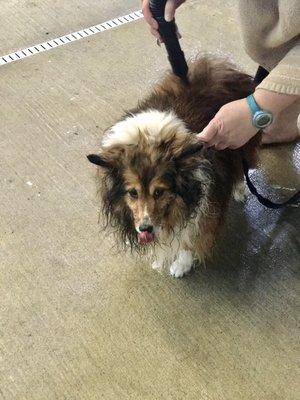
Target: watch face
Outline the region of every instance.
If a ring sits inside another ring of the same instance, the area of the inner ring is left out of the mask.
[[[253,123],[256,127],[261,129],[266,127],[270,125],[271,124],[273,120],[273,114],[267,111],[258,111],[254,114],[253,119]]]

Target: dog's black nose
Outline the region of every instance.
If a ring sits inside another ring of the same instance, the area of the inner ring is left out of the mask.
[[[142,232],[145,232],[146,231],[150,233],[154,232],[153,231],[153,226],[148,224],[142,224],[139,226],[139,230]]]

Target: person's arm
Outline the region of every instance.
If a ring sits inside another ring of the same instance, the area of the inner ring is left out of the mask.
[[[277,92],[264,89],[259,87],[255,90],[254,97],[255,99],[262,109],[270,110],[275,117],[286,108],[299,98],[299,96],[282,93]]]
[[[214,146],[219,150],[223,150],[227,148],[234,149],[241,147],[251,139],[258,131],[256,127],[252,125],[252,119],[250,109],[245,98],[224,105],[206,127],[198,136],[199,140],[206,142],[208,146]],[[286,108],[296,101],[300,96],[291,95],[274,92],[258,88],[254,93],[254,97],[256,101],[261,108],[272,112],[274,119]]]

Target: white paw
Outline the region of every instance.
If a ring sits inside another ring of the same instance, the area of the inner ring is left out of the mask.
[[[192,267],[193,263],[193,259],[192,255],[190,251],[182,250],[179,253],[178,258],[171,264],[170,269],[170,274],[175,277],[178,278],[182,277],[190,271]]]
[[[234,199],[238,202],[244,202],[246,200],[245,183],[243,182],[239,182],[235,187],[233,193],[233,195]]]
[[[182,277],[189,272],[192,266],[190,264],[189,266],[182,264],[177,261],[176,261],[174,262],[173,262],[170,268],[170,274],[176,278],[180,278]]]

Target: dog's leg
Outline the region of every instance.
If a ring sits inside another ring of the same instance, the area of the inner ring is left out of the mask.
[[[178,279],[188,273],[191,269],[193,264],[193,256],[190,250],[180,250],[177,257],[170,267],[170,274]]]
[[[241,181],[236,184],[234,189],[233,194],[234,199],[238,202],[242,202],[245,201],[246,198],[245,185],[244,181]]]
[[[196,239],[193,247],[193,251],[199,262],[205,267],[206,265],[206,261],[211,258],[213,249],[217,234],[221,228],[222,224],[222,216],[220,210],[218,214],[216,211],[213,216],[202,220],[201,226],[199,228],[199,232]]]
[[[153,261],[152,264],[152,268],[157,271],[159,272],[163,272],[162,271],[167,262],[168,257],[170,257],[170,255],[168,251],[166,251],[166,249],[158,247],[153,250],[152,257]]]

